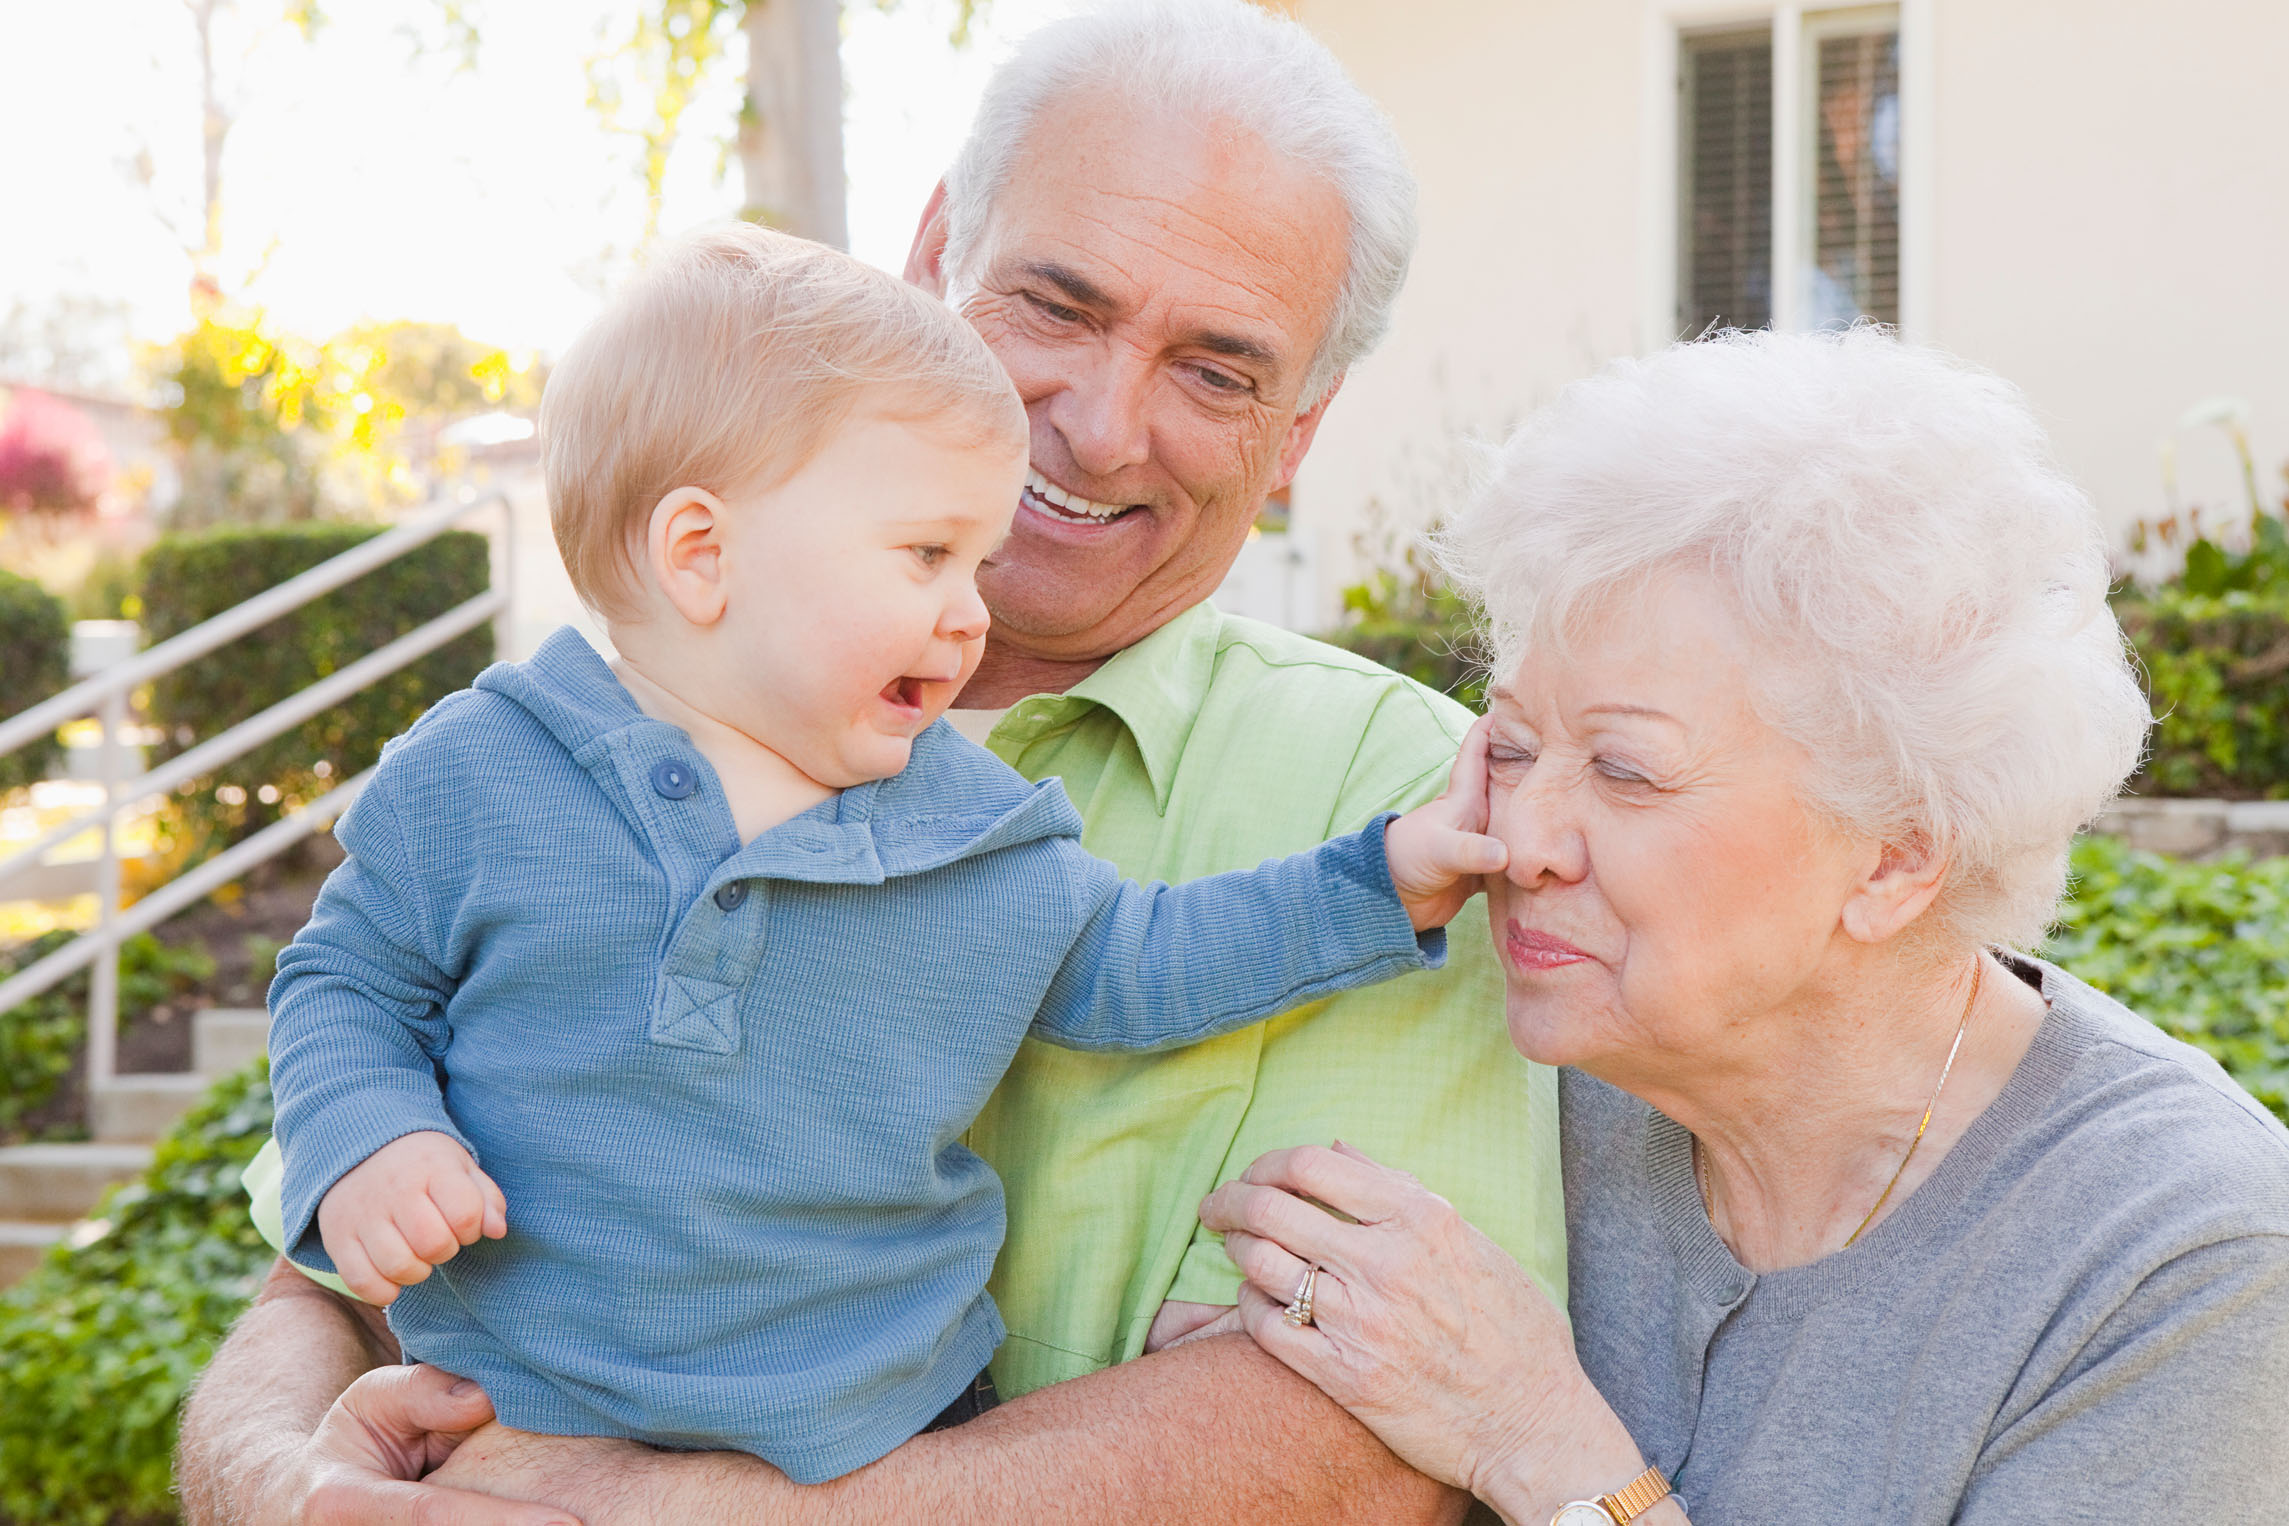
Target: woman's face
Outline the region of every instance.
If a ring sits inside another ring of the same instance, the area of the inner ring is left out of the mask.
[[[1574,1064],[1618,1083],[1686,1067],[1754,1063],[1754,1051],[1784,1030],[1754,1020],[1810,996],[1837,938],[1840,910],[1875,858],[1798,803],[1806,754],[1755,716],[1747,680],[1748,643],[1719,588],[1702,573],[1664,575],[1637,598],[1618,600],[1557,659],[1531,655],[1494,691],[1489,756],[1490,831],[1509,847],[1510,866],[1489,897],[1493,936],[1505,968],[1509,1030],[1519,1051],[1544,1064]]]

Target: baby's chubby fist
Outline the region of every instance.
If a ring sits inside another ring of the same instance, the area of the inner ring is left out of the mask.
[[[382,1147],[335,1183],[320,1202],[317,1219],[322,1242],[345,1284],[365,1302],[383,1306],[394,1300],[400,1288],[425,1280],[432,1269],[481,1237],[499,1238],[506,1234],[506,1202],[500,1190],[458,1143],[442,1133],[427,1131],[405,1135]]]

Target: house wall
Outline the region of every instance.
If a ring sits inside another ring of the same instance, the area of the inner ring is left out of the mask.
[[[1929,218],[1905,234],[1923,283],[1909,321],[1922,335],[1999,371],[2026,388],[2068,464],[2118,532],[2163,504],[2156,444],[2191,403],[2225,393],[2249,400],[2260,468],[2278,494],[2289,437],[2289,102],[2279,86],[2280,59],[2289,56],[2289,5],[2244,0],[1909,0],[1929,76],[1905,83],[1907,110],[1924,105],[1923,183],[1906,194]],[[1498,439],[1526,411],[1605,359],[1657,345],[1672,228],[1669,40],[1675,13],[1703,20],[1771,13],[1755,0],[1578,0],[1301,0],[1295,9],[1392,116],[1422,178],[1422,245],[1389,340],[1346,383],[1296,485],[1295,533],[1316,540],[1321,620],[1333,619],[1336,591],[1356,574],[1358,538],[1380,543],[1437,515],[1467,480],[1466,438]],[[2217,505],[2239,502],[2238,478],[2221,434],[2193,432],[2180,453],[2184,498]]]

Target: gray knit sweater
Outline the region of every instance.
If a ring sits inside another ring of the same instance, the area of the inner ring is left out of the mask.
[[[2019,964],[2052,1008],[2009,1084],[1925,1183],[1857,1246],[1807,1266],[1756,1276],[1742,1268],[1711,1229],[1694,1180],[1687,1132],[1637,1099],[1577,1072],[1564,1073],[1561,1105],[1575,1330],[1582,1363],[1644,1450],[1674,1480],[1697,1526],[1875,1523],[1897,1526],[2289,1521],[2289,1134],[2211,1061],[2054,966]]]

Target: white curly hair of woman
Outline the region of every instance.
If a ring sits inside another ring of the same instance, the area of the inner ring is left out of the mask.
[[[1756,653],[1752,685],[1759,715],[1812,756],[1806,802],[1866,839],[1938,851],[1949,865],[1932,924],[1959,941],[2027,947],[2041,938],[2065,882],[2067,847],[2137,767],[2150,714],[2109,604],[2107,542],[2091,500],[2063,472],[2024,395],[1999,377],[1868,324],[1821,334],[1729,333],[1615,363],[1568,387],[1499,450],[1488,485],[1436,542],[1447,571],[1483,604],[1496,673],[1507,674],[1532,650],[1562,651],[1584,622],[1680,568],[1709,572],[1726,591]]]

